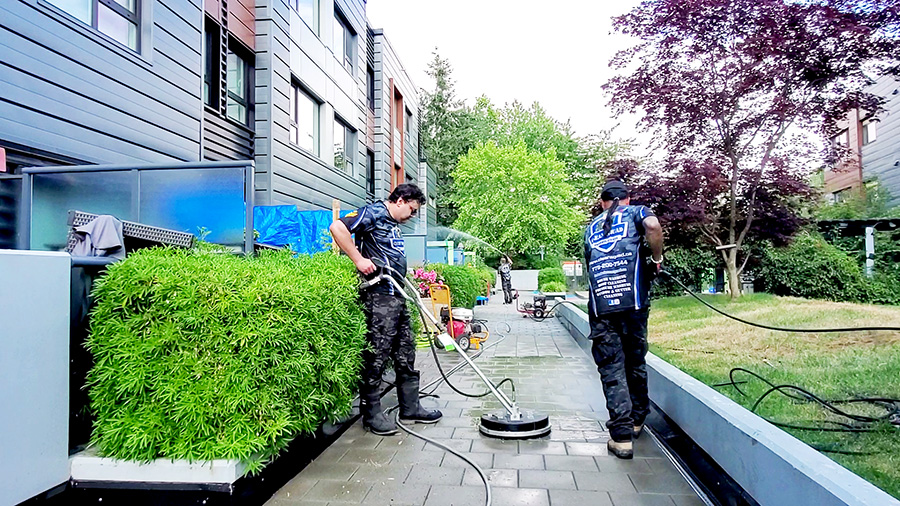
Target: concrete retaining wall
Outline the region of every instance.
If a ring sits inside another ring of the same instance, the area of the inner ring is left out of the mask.
[[[650,353],[647,359],[651,400],[709,455],[762,506],[815,504],[824,506],[852,505],[900,506],[900,502],[794,437],[769,423],[708,386],[698,381]],[[585,340],[589,334],[587,314],[566,304],[557,310],[560,319],[576,340]]]

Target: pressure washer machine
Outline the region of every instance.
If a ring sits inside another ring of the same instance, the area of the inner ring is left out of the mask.
[[[533,411],[520,409],[517,404],[495,386],[474,363],[460,346],[454,346],[454,340],[449,334],[445,325],[426,308],[417,296],[409,294],[417,294],[416,287],[405,277],[380,261],[372,259],[381,272],[361,284],[359,289],[364,290],[382,282],[392,283],[399,293],[407,300],[416,304],[423,318],[427,317],[439,331],[437,340],[446,347],[454,348],[485,384],[504,409],[482,415],[478,430],[485,436],[504,439],[526,439],[542,437],[552,432],[548,415]],[[403,280],[403,284],[399,283],[398,278]],[[444,380],[450,382],[445,375]]]

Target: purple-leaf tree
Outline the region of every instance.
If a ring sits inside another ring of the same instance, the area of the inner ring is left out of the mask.
[[[740,295],[740,274],[747,262],[746,243],[756,235],[778,242],[792,235],[798,218],[785,216],[783,204],[812,194],[799,160],[821,159],[822,153],[807,143],[795,142],[791,132],[827,132],[850,108],[857,107],[873,112],[880,110],[883,100],[864,92],[871,75],[900,73],[900,0],[646,0],[628,14],[613,19],[616,30],[641,40],[634,48],[618,53],[611,64],[621,72],[603,86],[611,97],[610,104],[618,114],[640,110],[644,127],[657,131],[668,152],[665,175],[658,182],[672,185],[660,213],[672,212],[667,221],[689,229],[712,245],[721,246],[732,296]],[[787,220],[775,228],[754,226],[762,218]]]

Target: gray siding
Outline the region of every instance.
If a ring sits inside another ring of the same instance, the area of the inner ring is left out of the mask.
[[[239,125],[216,113],[207,108],[204,112],[204,130],[203,159],[212,161],[229,160],[248,160],[253,158],[253,132],[246,127]]]
[[[339,199],[343,208],[354,208],[365,204],[365,144],[366,122],[365,89],[365,4],[360,0],[338,0],[337,5],[356,33],[355,67],[352,75],[342,65],[342,52],[332,50],[334,10],[329,2],[320,2],[320,35],[316,34],[284,0],[258,0],[257,5],[256,153],[256,203],[262,205],[293,204],[302,209],[330,209],[333,197]],[[321,102],[319,118],[319,156],[292,144],[289,139],[290,111],[290,94],[294,80],[299,82]],[[354,165],[351,176],[333,167],[334,113],[356,130],[356,144],[353,150]]]
[[[202,78],[201,45],[202,12],[200,0],[161,0],[143,2],[141,54],[137,54],[44,2],[36,0],[0,1],[0,140],[94,163],[136,163],[199,159]]]
[[[900,94],[894,94],[895,90],[900,89],[900,83],[889,75],[878,80],[868,91],[877,95],[886,97],[885,112],[879,115],[876,127],[877,139],[862,147],[863,173],[863,178],[877,177],[882,185],[890,191],[893,196],[893,205],[900,205]]]
[[[412,122],[410,128],[410,135],[405,139],[403,147],[404,151],[403,163],[406,180],[418,181],[418,166],[419,162],[418,149],[419,109],[417,89],[405,70],[398,56],[381,29],[374,29],[375,40],[376,118],[376,174],[380,173],[380,179],[376,184],[376,196],[379,181],[386,190],[390,187],[390,171],[392,164],[390,157],[390,142],[391,130],[395,122],[391,115],[390,79],[394,79],[394,87],[403,95],[404,108],[412,113]],[[395,148],[399,148],[399,140],[395,139]],[[405,129],[401,136],[406,136]]]

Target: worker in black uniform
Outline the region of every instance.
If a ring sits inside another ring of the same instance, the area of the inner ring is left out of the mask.
[[[416,348],[410,325],[410,319],[405,300],[392,283],[382,282],[361,293],[368,329],[366,336],[369,346],[363,353],[364,365],[360,390],[360,408],[365,428],[378,435],[397,434],[397,426],[382,411],[379,390],[386,361],[390,355],[395,370],[401,423],[435,423],[443,416],[439,410],[425,410],[419,402],[419,372],[414,369]],[[366,276],[375,273],[376,267],[371,259],[376,258],[394,270],[389,272],[396,277],[405,275],[407,271],[404,242],[399,225],[416,215],[425,198],[421,190],[414,184],[401,184],[395,188],[386,201],[379,201],[361,208],[332,223],[330,230],[335,242],[352,260],[359,272]]]
[[[631,206],[627,187],[621,181],[610,181],[603,187],[600,201],[602,212],[589,223],[584,236],[585,259],[588,267],[590,288],[589,311],[593,356],[600,374],[610,419],[607,423],[611,438],[608,442],[608,450],[618,458],[633,458],[632,439],[639,436],[649,409],[646,363],[650,281],[662,267],[663,232],[657,217],[646,206]]]
[[[504,295],[504,304],[511,304],[513,301],[513,291],[511,283],[511,262],[508,256],[504,255],[501,259],[501,262],[498,268],[498,272],[500,276],[502,288]]]

